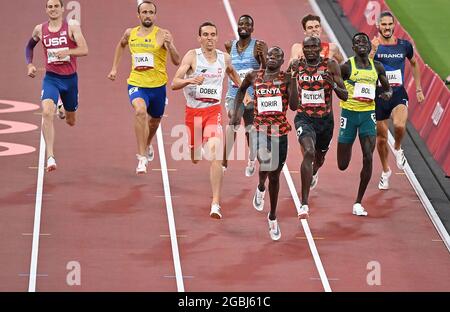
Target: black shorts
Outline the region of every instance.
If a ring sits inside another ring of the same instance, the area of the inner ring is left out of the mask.
[[[382,88],[377,88],[376,93],[376,100],[375,98],[376,106],[375,112],[376,114],[376,120],[379,121],[389,119],[392,111],[396,106],[400,105],[404,105],[408,106],[408,95],[406,91],[403,86],[399,87],[400,88],[395,88],[392,96],[390,100],[386,101],[377,96],[382,92]]]
[[[253,147],[257,149],[257,157],[260,164],[259,171],[275,171],[282,168],[286,162],[288,147],[288,140],[287,135],[277,136],[268,136],[266,132],[258,131],[251,131],[251,139]]]
[[[328,151],[333,136],[334,122],[333,114],[331,113],[323,117],[319,118],[309,116],[304,113],[297,113],[295,117],[294,122],[297,133],[297,137],[299,141],[303,138],[307,136],[312,137],[315,145],[315,149],[324,152]]]

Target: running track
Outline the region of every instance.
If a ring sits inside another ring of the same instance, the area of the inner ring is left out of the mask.
[[[208,163],[193,165],[188,161],[174,161],[170,155],[171,144],[178,139],[171,136],[171,129],[184,121],[184,99],[182,93],[169,91],[169,102],[162,128],[163,145],[167,163],[171,201],[167,200],[162,177],[160,151],[155,140],[156,156],[146,176],[135,176],[135,142],[132,110],[128,103],[125,80],[129,69],[128,55],[123,58],[118,80],[113,83],[107,80],[115,46],[125,28],[136,25],[134,0],[115,2],[99,0],[94,7],[91,1],[80,1],[82,9],[82,26],[90,48],[90,55],[79,60],[80,104],[77,127],[72,130],[56,118],[56,153],[59,167],[56,172],[44,176],[39,247],[37,262],[36,291],[178,291],[181,280],[177,282],[168,221],[167,204],[172,204],[182,273],[182,288],[186,291],[324,291],[323,285],[302,228],[297,221],[295,207],[286,179],[282,176],[278,214],[282,235],[280,242],[272,242],[267,232],[266,213],[255,212],[251,202],[257,179],[244,177],[245,161],[232,161],[224,179],[222,208],[224,217],[220,222],[209,217],[210,192]],[[312,211],[308,222],[332,291],[444,291],[450,289],[450,261],[449,254],[404,175],[396,171],[392,178],[392,190],[379,192],[377,186],[380,164],[375,154],[374,173],[363,202],[370,215],[366,218],[354,217],[351,212],[361,168],[359,144],[355,143],[352,162],[347,172],[338,172],[336,160],[336,143],[334,142],[321,171],[318,188],[312,192],[310,203]],[[35,209],[40,137],[38,130],[16,133],[1,133],[8,128],[0,121],[0,141],[35,147],[35,152],[13,156],[0,156],[1,175],[0,184],[0,291],[28,291]],[[0,100],[11,100],[38,104],[43,71],[35,80],[27,78],[23,58],[23,49],[35,24],[46,19],[41,2],[18,0],[13,7],[24,7],[22,23],[17,25],[14,14],[1,13],[4,26],[0,31],[5,56],[1,59]],[[197,1],[195,0],[158,2],[158,24],[171,30],[180,54],[198,46],[196,36],[200,22],[211,20],[217,24],[220,38],[219,47],[234,36],[222,0]],[[250,14],[255,18],[255,37],[283,48],[288,58],[291,44],[301,38],[299,18],[312,10],[307,1],[264,1],[264,7],[256,0],[234,1],[230,4],[235,15]],[[18,121],[39,127],[41,120],[39,110],[5,113],[5,109],[11,107],[0,101],[0,120]],[[301,158],[295,134],[291,132],[287,164],[296,189],[300,190],[299,166]],[[81,264],[81,286],[70,286],[66,283],[67,265],[72,260]],[[367,285],[368,264],[377,260],[381,269],[381,285]],[[42,67],[41,46],[35,49],[35,63]],[[174,67],[169,64],[169,76],[173,77]],[[335,121],[340,114],[335,104]],[[0,146],[0,155],[7,149]]]

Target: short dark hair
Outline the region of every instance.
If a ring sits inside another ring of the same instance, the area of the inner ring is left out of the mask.
[[[251,20],[252,22],[253,27],[254,25],[254,21],[252,17],[249,15],[245,14],[241,16],[240,16],[238,21],[243,18],[247,18]]]
[[[319,21],[317,22],[321,23],[321,18],[318,16],[310,14],[304,16],[302,20],[302,25],[304,30],[306,30],[306,23],[309,21]]]
[[[308,36],[304,38],[303,43],[307,41],[314,41],[316,45],[317,44],[319,46],[321,46],[321,39],[315,36]]]
[[[202,27],[209,26],[211,26],[215,28],[216,30],[216,34],[217,32],[217,28],[215,24],[213,22],[209,21],[206,21],[202,23],[199,27],[199,36],[201,36],[201,33]]]
[[[64,7],[64,4],[62,0],[59,0],[61,7]],[[46,5],[47,8],[48,2],[50,0],[47,0]]]
[[[394,21],[395,19],[393,15],[392,12],[388,11],[384,11],[382,12],[381,12],[378,18],[378,22],[380,22],[383,17],[390,16]]]
[[[138,13],[140,13],[140,7],[144,4],[152,4],[155,8],[155,14],[157,10],[156,4],[154,2],[145,0],[146,1],[143,1],[140,3],[139,4],[137,7]]]
[[[269,50],[274,49],[278,50],[280,51],[283,58],[284,58],[285,55],[283,49],[281,47],[277,46],[272,46],[274,47],[269,48]]]
[[[352,38],[352,44],[356,43],[355,42],[356,37],[361,36],[365,36],[370,44],[370,39],[368,35],[366,33],[360,32],[355,34],[354,35]]]

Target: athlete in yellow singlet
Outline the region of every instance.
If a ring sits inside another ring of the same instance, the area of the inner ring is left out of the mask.
[[[155,157],[151,142],[158,128],[165,109],[166,99],[166,86],[168,78],[166,70],[166,57],[169,53],[172,63],[177,66],[180,64],[180,56],[174,44],[173,37],[169,31],[158,27],[154,24],[157,10],[156,5],[150,1],[141,1],[138,5],[138,15],[141,25],[127,29],[116,47],[112,69],[108,76],[110,80],[115,81],[117,74],[117,69],[126,46],[128,46],[131,54],[132,62],[131,72],[127,81],[130,101],[135,110],[135,129],[138,151],[137,155],[138,163],[136,174],[147,173],[147,164]]]

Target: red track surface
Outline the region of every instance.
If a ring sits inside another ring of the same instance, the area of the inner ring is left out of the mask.
[[[90,48],[90,55],[79,60],[80,104],[77,127],[71,129],[56,119],[56,152],[59,168],[55,173],[45,174],[36,290],[41,291],[177,291],[157,145],[155,140],[156,157],[147,176],[134,175],[136,145],[133,130],[133,113],[127,97],[125,80],[129,69],[128,56],[124,57],[117,82],[112,83],[106,79],[112,60],[114,47],[125,29],[136,24],[134,1],[95,1],[81,1],[83,30]],[[324,291],[302,228],[297,221],[294,204],[285,180],[282,176],[278,215],[283,237],[279,242],[272,242],[267,232],[266,214],[255,211],[251,202],[257,179],[244,177],[245,161],[232,161],[224,179],[222,207],[224,218],[219,221],[209,218],[210,191],[208,162],[193,165],[188,161],[175,161],[170,156],[170,146],[178,139],[170,136],[171,128],[184,122],[184,98],[181,92],[168,91],[169,103],[162,126],[168,167],[169,175],[185,291]],[[359,143],[355,143],[352,162],[347,172],[339,172],[336,163],[336,145],[335,141],[321,170],[319,185],[311,194],[311,214],[309,224],[333,291],[441,291],[450,289],[450,257],[404,174],[393,174],[391,191],[379,192],[377,186],[380,164],[375,154],[374,175],[367,191],[364,204],[369,213],[367,219],[351,215],[351,208],[357,190],[361,160]],[[0,157],[2,172],[0,179],[0,290],[27,291],[29,273],[32,237],[33,225],[37,169],[38,151],[27,155]],[[15,7],[25,7],[23,22],[18,27],[13,15],[2,11],[3,27],[0,32],[2,42],[9,42],[4,53],[12,57],[0,59],[0,65],[8,75],[0,77],[0,99],[38,103],[43,72],[34,81],[26,77],[22,51],[34,25],[46,19],[41,2],[20,0],[13,3]],[[258,1],[230,1],[235,15],[251,14],[255,21],[255,37],[283,48],[288,58],[291,44],[302,38],[299,18],[311,10],[306,1],[276,0]],[[224,41],[234,36],[221,0],[207,1],[199,7],[199,1],[163,1],[158,4],[159,25],[171,30],[180,54],[198,46],[196,39],[199,24],[207,19],[218,25],[221,49]],[[295,134],[291,133],[287,163],[298,191],[300,187],[299,169],[301,157]],[[39,132],[35,131],[18,134],[0,134],[0,141],[27,144],[39,150]],[[0,119],[40,124],[40,116],[32,112],[1,114],[4,105],[0,104]],[[81,286],[70,287],[66,283],[68,261],[78,261],[81,265]],[[381,286],[369,286],[366,281],[369,261],[378,261],[381,266]],[[35,60],[42,65],[40,48],[36,47]],[[169,76],[173,77],[175,68],[169,65]],[[335,121],[340,114],[336,104]]]

